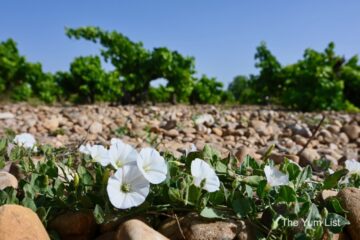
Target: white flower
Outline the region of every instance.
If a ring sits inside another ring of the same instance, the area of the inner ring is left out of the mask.
[[[111,140],[111,145],[109,151],[109,159],[112,166],[116,169],[120,168],[126,165],[135,165],[136,163],[137,158],[138,154],[136,150],[131,146],[125,143],[119,139],[114,138],[112,139]]]
[[[346,160],[345,163],[345,168],[350,171],[349,172],[348,174],[350,175],[355,174],[359,174],[360,176],[360,163],[357,161],[353,159],[350,160]]]
[[[268,184],[271,186],[275,186],[286,185],[289,183],[289,177],[288,175],[283,173],[276,168],[275,167],[265,166],[264,170]]]
[[[168,169],[167,170],[167,165],[164,158],[161,156],[159,152],[152,148],[147,147],[149,148],[143,148],[140,152],[137,158],[137,165],[139,169],[142,173],[145,178],[151,183],[156,184],[163,182],[166,178],[167,173]]]
[[[108,150],[103,146],[101,145],[94,145],[92,146],[89,144],[84,145],[81,145],[79,149],[80,152],[91,156],[93,160],[99,163],[103,166],[107,166],[110,163]]]
[[[28,133],[21,133],[23,134],[16,135],[14,139],[14,141],[16,144],[25,148],[29,148],[30,149],[34,147],[36,143],[34,136]]]
[[[191,173],[194,179],[194,185],[198,187],[201,187],[201,183],[205,180],[203,188],[209,192],[214,192],[218,190],[219,190],[220,185],[220,181],[214,170],[215,169],[212,169],[210,165],[203,160],[196,158],[191,164]]]
[[[118,169],[113,176],[109,178],[107,187],[107,191],[110,201],[115,208],[123,209],[127,209],[133,207],[138,206],[144,202],[146,198],[149,193],[150,185],[148,181],[146,180],[138,169],[136,165],[124,165],[123,167]]]
[[[190,148],[186,148],[185,150],[185,154],[187,157],[189,153],[190,154],[192,152],[196,152],[197,150],[196,146],[192,143],[189,147]]]

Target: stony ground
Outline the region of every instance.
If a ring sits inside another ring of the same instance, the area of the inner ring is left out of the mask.
[[[270,145],[275,144],[274,153],[272,157],[275,161],[280,160],[284,155],[303,164],[311,163],[315,159],[324,158],[332,162],[334,168],[345,159],[358,159],[360,144],[360,114],[351,114],[334,112],[308,113],[293,112],[264,109],[257,107],[188,106],[184,105],[144,106],[120,106],[98,105],[68,106],[31,106],[27,104],[2,104],[0,108],[0,136],[5,134],[6,129],[13,129],[16,133],[27,132],[34,134],[39,142],[52,144],[58,146],[79,142],[85,139],[92,142],[107,144],[112,137],[118,137],[137,147],[141,147],[149,145],[155,146],[160,150],[168,150],[179,156],[194,143],[197,148],[201,148],[207,143],[218,149],[224,156],[231,152],[239,157],[249,154],[258,159]],[[316,134],[302,153],[298,154],[301,149],[306,145],[313,132],[320,123],[323,115],[325,118]]]

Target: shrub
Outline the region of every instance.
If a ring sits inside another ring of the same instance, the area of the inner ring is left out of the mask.
[[[73,37],[77,39],[81,38],[95,42],[99,42],[103,47],[101,53],[106,61],[110,61],[122,78],[124,95],[123,100],[124,103],[136,103],[148,100],[149,96],[150,81],[160,78],[164,78],[169,81],[167,87],[172,87],[174,91],[172,95],[172,101],[187,101],[193,86],[194,62],[193,57],[185,57],[175,51],[171,51],[166,48],[156,48],[151,51],[144,48],[141,42],[137,43],[133,42],[128,38],[122,34],[117,32],[107,32],[95,27],[85,27],[76,29],[67,29],[66,33],[69,37]]]
[[[171,100],[171,96],[172,96],[174,92],[174,88],[172,87],[166,87],[162,85],[161,85],[157,87],[150,87],[149,92],[149,100],[154,103],[160,102],[161,103],[170,102]]]
[[[10,94],[11,98],[18,101],[23,101],[27,100],[31,97],[37,97],[46,102],[53,102],[59,94],[59,87],[58,89],[52,76],[43,72],[41,64],[37,63],[28,63],[24,57],[20,55],[15,42],[11,39],[8,40],[0,43],[0,93]]]
[[[76,102],[85,103],[93,103],[97,101],[116,101],[122,96],[121,87],[121,83],[116,73],[106,73],[102,68],[100,58],[97,56],[89,56],[85,57],[77,57],[71,64],[69,74],[59,72],[57,76],[59,84],[64,90],[68,97],[73,97]]]
[[[222,88],[223,84],[219,82],[214,78],[208,78],[207,76],[203,75],[200,79],[195,82],[194,88],[190,97],[190,98],[191,103],[198,103],[205,104],[203,103],[212,104],[216,104],[220,103],[224,100],[223,98],[225,94]]]

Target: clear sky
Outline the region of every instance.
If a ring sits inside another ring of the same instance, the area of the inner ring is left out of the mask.
[[[30,1],[10,0],[2,0],[0,6],[0,41],[11,37],[16,40],[21,53],[27,56],[28,60],[41,62],[46,71],[67,70],[73,58],[82,55],[98,54],[99,46],[85,41],[69,40],[64,33],[64,27],[97,26],[109,30],[116,30],[124,34],[134,41],[142,41],[146,48],[164,46],[195,57],[198,73],[216,77],[227,85],[236,75],[255,73],[254,60],[255,49],[261,41],[265,41],[270,49],[278,58],[282,64],[292,63],[302,57],[304,49],[309,47],[319,50],[323,50],[329,41],[335,41],[337,53],[348,57],[360,53],[360,0],[300,0],[296,1],[282,0],[180,0],[139,0],[117,1],[63,0],[59,1],[39,0]]]

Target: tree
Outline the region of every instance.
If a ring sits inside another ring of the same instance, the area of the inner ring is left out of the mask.
[[[62,73],[58,73],[58,80],[59,84],[64,90],[68,97],[72,97],[76,102],[85,103],[93,103],[97,101],[118,101],[122,95],[121,88],[121,83],[117,74],[113,72],[107,73],[102,69],[100,58],[97,56],[88,56],[86,57],[77,57],[70,65],[70,74]]]
[[[124,103],[136,103],[147,100],[151,81],[160,78],[168,79],[168,87],[173,87],[174,91],[172,94],[172,100],[186,101],[191,93],[193,85],[194,61],[193,57],[184,57],[175,51],[171,51],[166,48],[156,48],[151,51],[145,49],[141,42],[137,43],[133,42],[128,38],[122,34],[114,31],[110,32],[104,31],[96,27],[84,27],[76,29],[67,29],[66,32],[69,37],[73,37],[77,39],[84,39],[100,43],[103,47],[101,54],[106,61],[110,61],[123,80]]]
[[[205,104],[203,103],[212,104],[217,104],[223,101],[225,97],[225,93],[222,88],[223,88],[223,83],[219,82],[214,78],[210,78],[204,75],[200,78],[200,79],[195,82],[194,88],[190,97],[190,102],[193,103],[198,103]]]

